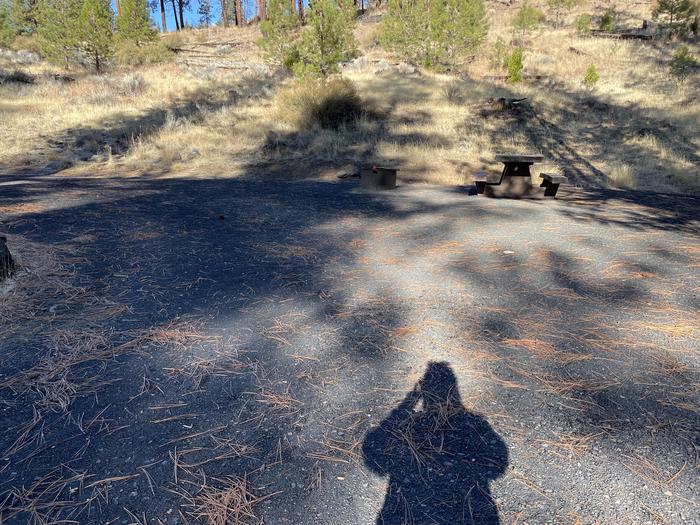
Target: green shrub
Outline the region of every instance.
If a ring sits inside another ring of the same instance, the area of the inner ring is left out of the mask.
[[[171,32],[161,37],[160,41],[168,50],[173,51],[180,49],[185,44],[185,40],[182,34],[178,32]]]
[[[11,11],[8,5],[0,4],[0,48],[6,48],[10,46],[14,39],[16,33],[11,26]]]
[[[591,27],[591,16],[588,14],[581,14],[575,19],[574,26],[577,32],[581,34],[589,34]]]
[[[490,62],[491,68],[495,70],[503,68],[507,57],[508,53],[507,47],[504,41],[500,38],[498,38],[493,47],[492,53],[490,58]]]
[[[174,53],[167,48],[163,43],[158,41],[148,44],[140,46],[132,41],[124,41],[117,43],[115,51],[115,58],[118,65],[126,67],[134,67],[143,65],[161,63],[171,61],[174,57]]]
[[[594,64],[590,64],[586,71],[584,78],[584,83],[588,88],[592,88],[599,81],[600,77],[598,73]]]
[[[295,64],[300,61],[298,45],[298,35],[300,28],[300,22],[293,10],[291,3],[287,0],[268,0],[267,5],[268,18],[260,24],[262,36],[258,41],[258,45],[267,61],[276,65],[283,65],[292,71]]]
[[[120,15],[116,18],[115,29],[115,39],[118,41],[131,41],[140,44],[154,41],[157,37],[157,33],[153,28],[151,24],[148,5],[146,0],[120,0]]]
[[[298,48],[301,60],[306,65],[305,70],[317,71],[324,75],[337,71],[339,63],[355,58],[357,44],[353,33],[355,10],[352,0],[314,0],[307,12],[307,25],[303,30]]]
[[[577,4],[577,0],[548,0],[548,6],[550,11],[554,16],[555,26],[560,26],[562,22],[562,17],[565,12],[569,11]]]
[[[534,29],[546,19],[545,14],[541,11],[531,6],[527,0],[526,0],[518,11],[514,20],[513,23],[514,28],[526,32]]]
[[[415,0],[408,2],[400,0],[389,0],[387,13],[382,20],[380,38],[382,45],[390,51],[413,63],[421,64],[427,67],[453,69],[458,66],[483,43],[488,31],[485,6],[483,0],[446,0],[442,3],[428,0]]]
[[[615,19],[615,12],[613,8],[609,7],[604,13],[601,17],[599,24],[599,29],[605,31],[611,31],[615,29],[616,22]]]
[[[338,79],[327,81],[321,78],[298,79],[290,86],[280,91],[277,97],[277,114],[282,121],[294,125],[302,130],[310,130],[317,127],[328,129],[338,129],[344,126],[351,126],[366,113],[364,104],[354,84],[346,79]]]
[[[670,73],[675,77],[681,80],[684,80],[691,76],[700,72],[700,61],[691,54],[687,46],[681,46],[675,52],[670,64]]]
[[[523,80],[523,52],[521,48],[516,48],[512,53],[507,56],[504,64],[507,71],[507,76],[506,81],[511,84],[518,83]]]

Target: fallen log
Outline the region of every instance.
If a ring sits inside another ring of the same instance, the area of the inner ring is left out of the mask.
[[[591,36],[599,37],[603,38],[620,39],[631,39],[652,40],[653,36],[649,34],[642,33],[636,32],[614,32],[599,30],[591,30],[590,32]]]
[[[15,270],[15,264],[13,259],[7,246],[7,240],[5,236],[0,236],[0,281],[7,278],[11,277]]]

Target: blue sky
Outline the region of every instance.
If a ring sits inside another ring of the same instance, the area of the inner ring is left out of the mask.
[[[200,17],[197,12],[199,7],[199,0],[190,0],[190,4],[189,8],[184,10],[185,25],[198,27]],[[168,31],[175,31],[175,23],[172,10],[172,5],[171,0],[164,0],[166,13],[166,24]],[[210,0],[213,24],[220,21],[221,9],[220,0]],[[254,0],[243,0],[246,19],[250,19],[255,15],[254,11],[255,7]],[[155,26],[160,30],[161,26],[161,18],[159,6],[159,0],[156,0],[157,10],[151,12],[151,18]],[[116,14],[116,1],[112,0],[112,6]]]

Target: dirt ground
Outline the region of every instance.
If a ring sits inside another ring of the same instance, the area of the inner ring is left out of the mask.
[[[700,198],[634,192],[562,189],[556,200],[505,201],[470,195],[466,188],[405,185],[392,192],[363,192],[356,181],[262,181],[252,173],[234,180],[99,179],[17,175],[0,177],[0,229],[23,269],[0,293],[0,523],[277,524],[565,524],[700,523],[698,472],[700,373]]]

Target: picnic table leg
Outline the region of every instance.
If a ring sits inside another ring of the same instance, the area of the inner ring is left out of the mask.
[[[504,164],[504,168],[502,173],[501,178],[498,184],[501,184],[506,177],[517,176],[530,177],[530,163],[522,163],[508,162]]]
[[[558,188],[560,184],[558,183],[554,183],[547,181],[542,181],[544,182],[540,185],[546,188],[545,189],[544,195],[548,197],[555,197],[558,190]]]
[[[486,181],[475,181],[475,183],[477,194],[483,194],[485,190],[486,186]]]

